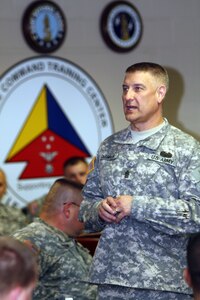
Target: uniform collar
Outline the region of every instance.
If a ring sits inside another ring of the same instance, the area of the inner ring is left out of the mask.
[[[170,127],[169,123],[168,122],[166,118],[165,120],[165,124],[159,131],[143,140],[140,141],[136,144],[135,144],[137,147],[141,147],[140,146],[148,148],[152,150],[156,150],[158,148],[165,136]],[[116,133],[114,137],[114,141],[115,143],[126,144],[134,144],[132,137],[131,132],[131,127],[130,124],[127,128],[121,131],[117,134]]]

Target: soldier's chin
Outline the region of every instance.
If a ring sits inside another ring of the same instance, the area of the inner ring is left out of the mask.
[[[130,122],[134,120],[135,118],[133,114],[129,112],[130,113],[126,113],[125,116],[126,120]]]

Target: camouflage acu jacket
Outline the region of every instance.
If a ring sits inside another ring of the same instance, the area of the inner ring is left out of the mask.
[[[90,300],[96,299],[96,286],[88,284],[87,280],[92,258],[87,249],[86,249],[81,245],[61,231],[47,224],[37,217],[33,222],[26,227],[14,233],[14,237],[29,245],[35,254],[38,255],[38,259],[40,271],[38,284],[34,292],[33,299],[36,300],[46,300],[44,299],[53,300],[64,300],[66,295],[70,295],[75,300],[85,299]]]
[[[82,203],[79,216],[81,220],[86,222],[86,229],[92,231],[103,231],[95,255],[90,275],[91,281],[98,284],[105,283],[145,289],[173,291],[183,293],[191,293],[184,282],[182,274],[185,263],[185,252],[188,236],[200,230],[200,143],[187,134],[172,126],[166,121],[163,128],[149,137],[134,144],[131,133],[130,127],[107,138],[101,145],[98,151],[94,168],[88,175],[88,179],[83,191],[84,200]],[[131,215],[126,217],[118,224],[107,224],[98,217],[97,207],[100,201],[108,196],[124,195],[123,194],[133,195],[133,199]]]
[[[0,203],[0,236],[6,235],[10,235],[11,234],[15,231],[27,225],[27,220],[25,216],[19,208],[14,207]]]

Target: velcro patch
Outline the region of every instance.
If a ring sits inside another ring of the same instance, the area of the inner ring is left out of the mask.
[[[94,169],[95,166],[96,156],[94,156],[88,166],[88,170],[87,174],[91,173]]]

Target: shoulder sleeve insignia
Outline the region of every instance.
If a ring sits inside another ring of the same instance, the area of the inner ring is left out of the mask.
[[[96,156],[94,156],[88,166],[88,170],[87,174],[91,173],[94,169],[95,166]]]
[[[30,240],[23,240],[23,243],[36,255],[37,255],[41,252],[40,251],[36,246],[37,245],[33,244]]]

